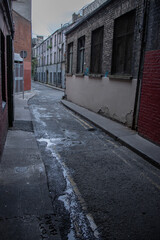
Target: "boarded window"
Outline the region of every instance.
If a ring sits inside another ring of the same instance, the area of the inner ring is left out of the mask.
[[[1,38],[0,45],[0,66],[1,70],[0,68],[1,72],[0,70],[1,77],[0,75],[1,80],[1,84],[2,100],[2,105],[4,101],[5,103],[6,101],[6,85],[5,81],[6,77],[5,72],[5,38],[1,30],[0,31],[0,40]]]
[[[115,20],[114,31],[113,51],[112,66],[112,74],[131,74],[132,58],[133,44],[134,36],[135,16],[135,11],[132,11],[120,17]]]
[[[91,49],[91,63],[90,72],[93,73],[98,74],[102,72],[102,59],[103,43],[103,35],[104,29],[105,28],[101,27],[97,29],[92,32],[92,36]]]
[[[85,36],[84,36],[78,39],[77,59],[77,73],[83,73],[84,67],[84,60],[85,44]]]
[[[71,44],[68,44],[68,66],[67,71],[68,73],[72,73],[73,58],[73,43],[69,43]]]

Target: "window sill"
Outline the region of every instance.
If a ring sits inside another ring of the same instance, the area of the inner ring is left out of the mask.
[[[132,76],[130,75],[109,75],[107,76],[111,79],[116,79],[127,80],[131,80],[132,78]]]
[[[89,74],[89,77],[92,78],[102,78],[103,75],[101,74]]]
[[[70,77],[74,75],[71,73],[66,73],[66,76]]]
[[[82,73],[78,73],[74,75],[77,77],[84,77],[84,74]]]

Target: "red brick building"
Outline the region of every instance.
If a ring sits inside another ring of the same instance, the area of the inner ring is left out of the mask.
[[[28,51],[27,52],[27,58],[24,59],[24,90],[27,91],[31,89],[31,0],[21,1],[15,0],[17,1],[13,1],[13,16],[15,27],[14,46],[14,52],[19,54],[22,50]]]
[[[4,0],[0,1],[0,157],[1,157],[7,133],[8,127],[8,126],[12,126],[13,118],[13,51],[12,47],[13,33],[13,24],[11,8],[11,1],[7,0]]]
[[[141,94],[140,104],[140,108],[138,124],[138,130],[139,134],[152,141],[155,143],[160,144],[160,1],[151,0],[148,9],[148,13],[146,25],[147,25],[147,33],[145,50],[144,57],[144,63]]]

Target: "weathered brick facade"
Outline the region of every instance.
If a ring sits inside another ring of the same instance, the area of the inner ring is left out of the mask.
[[[83,18],[77,26],[75,26],[67,32],[67,45],[73,42],[73,68],[72,75],[68,75],[66,78],[66,93],[68,100],[72,101],[93,111],[101,113],[106,116],[123,123],[130,127],[132,126],[134,108],[136,91],[141,49],[142,31],[144,7],[144,0],[121,0],[119,1],[113,0],[111,1],[107,1],[92,13]],[[134,35],[132,57],[131,78],[125,79],[125,76],[120,76],[118,79],[112,75],[112,62],[113,48],[114,28],[115,20],[119,17],[131,11],[135,11],[136,19],[134,29]],[[91,51],[92,31],[103,26],[104,28],[102,62],[102,67],[101,76],[90,74],[91,58]],[[78,39],[83,36],[85,36],[84,72],[88,76],[78,76],[76,72],[77,70],[77,47]]]
[[[15,24],[15,28],[14,47],[14,52],[17,53],[21,53],[19,52],[23,50],[27,51],[27,57],[24,61],[24,90],[26,91],[31,89],[31,22],[20,15],[14,11],[13,12],[13,17]]]
[[[141,96],[140,107],[139,119],[138,124],[138,132],[143,136],[160,145],[160,1],[152,0],[150,2],[148,23],[148,27],[147,42],[145,56],[143,76]]]
[[[90,67],[91,43],[91,35],[92,31],[99,27],[104,26],[103,50],[102,71],[103,76],[108,70],[109,74],[111,72],[112,58],[113,35],[114,29],[114,20],[124,14],[136,8],[136,16],[135,35],[133,53],[133,65],[132,70],[133,68],[132,76],[136,79],[139,65],[140,41],[141,36],[140,31],[143,19],[143,1],[124,0],[116,1],[114,0],[97,12],[90,18],[85,21],[79,26],[72,31],[71,33],[67,34],[67,45],[71,42],[75,43],[74,44],[73,67],[73,74],[77,73],[76,72],[77,56],[77,39],[84,35],[85,35],[85,59],[86,67]]]

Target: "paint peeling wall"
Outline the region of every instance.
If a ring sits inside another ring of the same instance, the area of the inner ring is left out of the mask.
[[[84,79],[80,77],[73,76],[71,77],[67,77],[66,85],[66,89],[67,99],[79,105],[108,117],[112,118],[125,124],[131,127],[132,123],[132,120],[134,104],[136,87],[137,81],[138,80],[134,79],[130,82],[122,81],[115,81],[111,80],[107,77],[103,77],[101,80],[90,78],[86,75]]]

